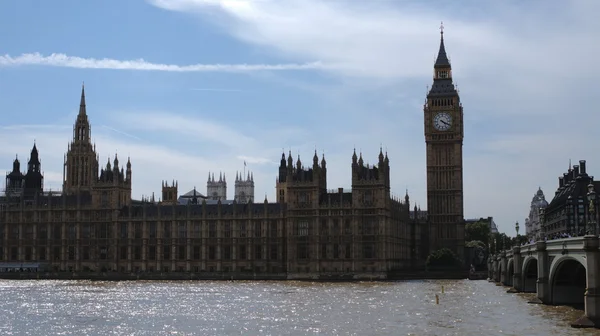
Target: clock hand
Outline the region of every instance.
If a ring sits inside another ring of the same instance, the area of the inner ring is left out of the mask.
[[[440,122],[441,122],[447,126],[449,126],[449,123],[445,122],[444,120],[440,120]]]

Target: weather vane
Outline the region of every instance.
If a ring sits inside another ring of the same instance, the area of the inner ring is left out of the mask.
[[[442,20],[440,27],[440,31],[442,35],[443,33],[444,27],[443,22]]]

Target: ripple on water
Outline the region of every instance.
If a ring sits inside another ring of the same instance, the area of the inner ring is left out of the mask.
[[[93,281],[22,281],[0,280],[1,309],[4,313],[0,315],[0,335],[11,335],[241,335],[425,335],[594,335],[596,330],[577,330],[567,326],[582,313],[567,307],[554,307],[526,304],[532,297],[527,294],[507,294],[504,288],[482,281],[432,281],[332,283],[292,282],[262,282],[242,281],[230,282],[200,281],[196,282],[144,281],[113,282]],[[435,304],[435,294],[440,296],[439,306]]]

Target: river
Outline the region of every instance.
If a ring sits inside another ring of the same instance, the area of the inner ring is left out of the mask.
[[[568,324],[580,316],[582,311],[570,308],[527,304],[532,294],[507,294],[505,288],[486,281],[425,281],[338,283],[226,281],[132,281],[114,282],[92,281],[46,281],[0,280],[0,335],[419,335],[518,335],[522,336],[551,335],[597,335],[599,331],[591,329],[572,329]],[[435,294],[439,294],[439,305],[435,301]]]

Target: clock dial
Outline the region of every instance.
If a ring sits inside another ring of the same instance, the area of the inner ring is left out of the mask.
[[[433,125],[436,130],[441,131],[446,131],[450,129],[452,125],[452,119],[451,115],[445,112],[442,112],[435,115],[433,121]]]

